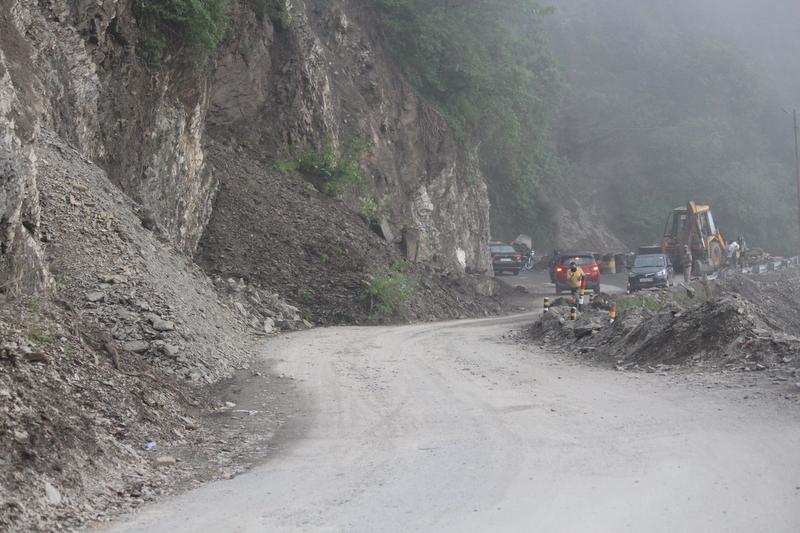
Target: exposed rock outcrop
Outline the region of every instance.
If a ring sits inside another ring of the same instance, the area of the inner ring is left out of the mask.
[[[417,96],[388,57],[376,28],[375,15],[367,2],[337,0],[320,7],[316,2],[292,1],[290,9],[291,25],[284,27],[258,22],[244,5],[233,15],[238,24],[238,32],[223,46],[211,92],[208,119],[212,136],[220,140],[233,139],[263,153],[270,160],[290,157],[290,147],[308,145],[340,151],[356,137],[371,145],[364,162],[368,192],[383,206],[380,227],[386,240],[403,246],[406,256],[413,261],[435,263],[452,270],[490,271],[486,246],[489,238],[488,199],[485,183],[477,167],[468,165],[464,152],[456,143],[443,117]],[[345,198],[356,209],[360,195],[356,192]]]

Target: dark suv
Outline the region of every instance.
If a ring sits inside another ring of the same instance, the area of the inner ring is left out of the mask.
[[[670,260],[668,256],[664,254],[640,254],[635,257],[633,264],[630,268],[628,278],[628,288],[631,293],[642,289],[657,287],[670,287],[673,283],[673,268]]]
[[[493,242],[489,245],[492,261],[493,270],[497,274],[506,271],[511,272],[515,275],[518,275],[524,264],[524,255],[509,244]]]

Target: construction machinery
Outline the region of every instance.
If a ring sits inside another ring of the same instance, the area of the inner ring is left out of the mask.
[[[691,201],[684,207],[678,207],[673,210],[667,222],[661,244],[661,252],[670,256],[676,272],[682,272],[684,268],[684,246],[688,245],[691,250],[694,263],[693,270],[699,273],[710,273],[718,270],[723,266],[725,259],[726,242],[723,235],[716,226],[709,205],[701,205]]]

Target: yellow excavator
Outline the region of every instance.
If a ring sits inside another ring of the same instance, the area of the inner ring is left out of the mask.
[[[673,210],[667,222],[661,244],[661,251],[671,258],[676,271],[681,272],[683,268],[684,246],[688,244],[691,250],[694,263],[693,270],[699,273],[710,273],[718,270],[724,265],[727,244],[723,235],[717,228],[709,205],[701,205],[691,201],[684,207],[678,207]]]

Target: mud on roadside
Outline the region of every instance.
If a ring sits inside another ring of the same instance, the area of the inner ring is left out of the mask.
[[[597,299],[574,320],[570,319],[570,302],[557,300],[551,310],[533,323],[524,335],[526,341],[561,350],[589,361],[623,370],[658,372],[672,371],[730,373],[763,372],[768,381],[792,396],[800,391],[800,345],[796,317],[800,308],[800,272],[786,271],[762,276],[737,276],[703,285],[697,284],[689,291],[652,291]],[[609,311],[612,304],[616,304],[618,313],[613,323]]]

